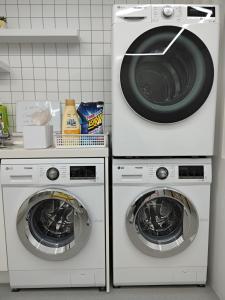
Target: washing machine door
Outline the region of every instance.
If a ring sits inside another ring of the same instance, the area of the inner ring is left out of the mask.
[[[129,237],[136,247],[144,253],[150,256],[157,257],[167,257],[172,256],[182,251],[190,245],[196,236],[198,229],[199,221],[197,212],[194,206],[186,196],[175,190],[164,188],[160,188],[146,193],[138,198],[129,208],[126,219],[126,226]]]
[[[195,113],[205,102],[212,88],[214,76],[214,68],[212,59],[209,51],[201,39],[196,35],[187,29],[174,26],[160,26],[144,33],[135,40],[128,49],[122,61],[120,76],[121,85],[123,93],[127,102],[134,111],[142,117],[148,120],[161,123],[173,123],[184,119]]]
[[[37,256],[49,260],[64,260],[75,256],[85,245],[89,237],[91,229],[91,224],[87,210],[75,196],[63,190],[47,189],[38,192],[32,195],[23,203],[18,212],[17,219],[17,231],[21,241],[28,251]]]

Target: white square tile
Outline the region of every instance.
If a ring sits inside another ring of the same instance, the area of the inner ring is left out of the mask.
[[[44,68],[45,66],[45,60],[44,56],[38,56],[34,55],[33,58],[33,63],[34,67]]]
[[[104,43],[111,43],[111,31],[105,31],[103,32],[104,38]]]
[[[20,55],[20,46],[19,44],[11,43],[7,46],[9,46],[9,55],[12,56],[16,55]]]
[[[68,55],[68,46],[69,45],[65,44],[59,43],[61,44],[56,44],[56,47],[57,55]]]
[[[67,17],[71,17],[72,18],[74,17],[78,17],[78,5],[69,5],[65,6],[67,7]]]
[[[12,96],[12,102],[15,103],[20,102],[18,101],[23,101],[24,99],[24,97],[23,92],[11,92]]]
[[[55,14],[54,5],[44,5],[43,8],[43,17],[47,17],[54,18]]]
[[[91,24],[92,30],[103,30],[103,19],[101,18],[91,18]]]
[[[22,45],[21,43],[21,55],[30,55],[31,57],[32,53],[32,44],[27,43],[23,43]]]
[[[0,7],[1,15],[6,16],[6,8],[5,4],[0,4]]]
[[[79,17],[90,17],[90,5],[79,5]]]
[[[83,43],[91,43],[91,32],[89,31],[80,31],[80,42]]]
[[[23,91],[32,92],[34,91],[34,80],[24,80],[22,81],[23,85]]]
[[[68,44],[68,54],[72,56],[76,56],[80,54],[80,44],[76,43],[72,43]]]
[[[8,44],[1,44],[0,51],[0,56],[3,55],[8,55],[9,48]]]
[[[79,18],[80,24],[80,30],[91,30],[91,19],[89,18]]]
[[[105,68],[104,71],[104,79],[107,80],[111,80],[111,68],[107,68],[109,69]]]
[[[58,78],[59,82],[61,80],[67,80],[67,82],[70,78],[69,77],[69,73],[68,69],[64,68],[60,68],[56,69],[58,70]]]
[[[31,5],[31,16],[32,18],[37,17],[41,17],[43,16],[42,5]]]
[[[49,56],[45,56],[45,63],[46,67],[52,67],[56,68],[57,66],[56,60],[56,56],[51,56],[47,55]]]
[[[80,54],[83,55],[91,55],[92,51],[92,47],[91,43],[84,43],[80,44]]]
[[[24,91],[24,101],[35,101],[36,100],[35,95],[35,93],[34,92],[26,91],[28,92]]]
[[[90,69],[81,69],[81,80],[92,80],[92,69],[88,68]]]
[[[111,56],[109,55],[105,55],[104,58],[104,67],[107,68],[111,68]]]
[[[103,84],[104,84],[104,91],[108,91],[109,92],[110,91],[111,93],[111,81],[107,81],[105,80]]]
[[[92,70],[93,76],[93,80],[103,80],[104,78],[104,76],[103,69],[97,68],[99,69],[94,69]]]
[[[21,68],[17,68],[13,67],[15,68],[10,68],[10,73],[9,75],[10,79],[22,79],[22,70]],[[30,67],[29,70],[32,70]],[[26,69],[25,67],[24,69]]]
[[[35,80],[35,91],[40,92],[45,92],[47,88],[46,83],[46,81],[44,80]]]
[[[58,77],[57,72],[57,68],[46,68],[46,79],[49,80],[47,79],[53,80],[57,80]]]
[[[70,82],[70,91],[73,92],[80,92],[81,90],[81,81],[75,80],[70,80],[69,84]]]
[[[104,44],[104,55],[111,55],[111,44]]]
[[[92,91],[92,81],[88,81],[82,80],[81,83],[81,90],[84,91]]]
[[[69,67],[72,68],[80,68],[81,63],[80,62],[80,56],[69,56]]]
[[[35,95],[36,101],[46,101],[47,99],[47,97],[46,92],[36,92],[35,90]]]
[[[101,31],[92,31],[92,43],[103,43],[103,32]]]
[[[11,91],[23,91],[22,80],[11,80]],[[1,89],[2,84],[2,80],[0,86]],[[9,87],[9,80],[7,84]]]
[[[103,81],[93,81],[93,91],[98,92],[104,91]]]
[[[91,5],[91,17],[97,17],[101,18],[103,14],[103,12],[102,5]]]
[[[33,67],[33,61],[32,56],[25,55],[27,56],[21,56],[22,67]]]
[[[103,44],[98,43],[96,44],[92,44],[92,55],[103,55],[104,47],[103,49]]]
[[[43,19],[41,18],[31,18],[31,25],[33,29],[43,29]]]
[[[67,15],[66,5],[55,5],[55,17],[66,17]]]
[[[10,29],[14,28],[18,28],[19,26],[19,19],[16,17],[11,17],[11,18],[7,16],[7,28],[12,28]]]
[[[34,77],[33,68],[23,68],[21,69],[22,71],[22,78],[25,79],[33,79]]]
[[[11,67],[18,67],[16,68],[21,67],[21,61],[20,56],[10,56],[9,58],[9,62]]]
[[[30,5],[26,4],[24,5],[18,5],[19,18],[24,17],[29,18],[31,14],[31,12]]]
[[[34,68],[34,78],[37,79],[46,79],[45,69],[43,68]]]
[[[32,45],[33,51],[33,55],[44,55],[44,44],[38,43],[37,44],[35,43],[33,44]]]
[[[109,5],[103,5],[103,17],[111,17],[112,15],[112,7]]]
[[[92,66],[92,57],[90,56],[80,56],[81,62],[81,68],[91,68]]]
[[[55,27],[55,22],[54,18],[43,18],[43,25],[45,29],[54,29]]]
[[[55,44],[51,43],[46,43],[44,46],[44,51],[45,55],[56,55],[56,48]]]
[[[8,18],[17,17],[18,17],[18,9],[17,5],[6,5],[6,14]]]
[[[104,99],[104,93],[102,92],[93,92],[93,101],[103,101]]]
[[[27,29],[31,28],[31,19],[29,18],[19,18],[19,28],[22,29]]]
[[[92,56],[92,64],[93,68],[103,68],[104,64],[103,56],[97,55],[96,56]]]
[[[52,81],[48,80],[46,81],[47,87],[47,91],[50,92],[57,92],[58,90],[58,86],[57,81]]]
[[[58,56],[57,57],[57,67],[64,68],[68,68],[68,63],[69,61],[68,56],[64,56],[60,55]]]
[[[80,69],[74,69],[76,68],[72,69],[69,69],[69,72],[70,80],[80,80],[81,76],[81,74]]]
[[[56,28],[60,28],[60,29],[64,28],[64,29],[68,28],[67,19],[62,17],[57,17],[59,18],[55,18],[55,20]]]
[[[61,80],[62,81],[58,81],[58,86],[59,92],[65,92],[69,93],[69,81],[65,81]]]
[[[112,19],[110,18],[103,18],[103,26],[104,30],[111,30],[112,26],[111,27]]]
[[[75,29],[79,30],[80,26],[79,28],[79,19],[77,18],[67,18],[67,24],[69,29]]]

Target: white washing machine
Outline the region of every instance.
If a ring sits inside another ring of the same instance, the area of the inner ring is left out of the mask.
[[[145,285],[166,285],[193,284],[202,285],[206,284],[208,245],[210,197],[211,171],[211,159],[167,159],[151,160],[113,159],[113,282],[114,286]]]
[[[147,156],[209,156],[213,154],[215,115],[217,88],[218,55],[219,41],[219,7],[214,5],[155,5],[115,5],[113,13],[112,68],[112,151],[114,157]]]
[[[13,289],[18,288],[76,287],[90,286],[105,287],[105,241],[104,178],[104,159],[100,158],[91,159],[85,158],[81,159],[20,159],[2,160],[1,175],[4,208],[10,284]]]

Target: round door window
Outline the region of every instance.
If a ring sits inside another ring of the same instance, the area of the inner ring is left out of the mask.
[[[132,242],[143,252],[151,256],[166,257],[173,255],[184,250],[193,240],[197,234],[198,226],[198,215],[192,203],[183,195],[177,191],[165,189],[160,189],[158,190],[151,191],[140,197],[129,209],[127,214],[126,225],[128,234]]]
[[[38,256],[50,260],[63,260],[74,256],[85,246],[90,234],[90,222],[88,214],[83,205],[73,195],[61,190],[45,190],[37,193],[28,198],[19,209],[17,220],[17,228],[18,234],[22,243],[29,251]]]
[[[196,112],[205,102],[212,88],[214,76],[214,70],[212,58],[206,46],[201,39],[191,32],[189,30],[174,26],[162,26],[150,30],[144,33],[133,42],[127,51],[122,62],[120,77],[122,90],[126,100],[134,111],[144,118],[155,122],[164,123],[170,123],[179,121],[184,119]]]

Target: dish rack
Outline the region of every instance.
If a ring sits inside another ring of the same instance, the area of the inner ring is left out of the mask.
[[[95,148],[102,147],[106,147],[107,145],[107,134],[65,134],[57,133],[56,132],[54,142],[55,140],[55,147],[58,148],[62,148],[66,149],[71,148],[85,148],[90,147],[92,148],[97,147]]]

